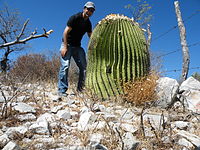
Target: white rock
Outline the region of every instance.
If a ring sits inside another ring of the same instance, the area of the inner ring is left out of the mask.
[[[178,140],[178,144],[182,146],[184,146],[188,148],[193,148],[193,147],[192,143],[185,139],[186,138],[182,138]]]
[[[70,106],[73,104],[75,104],[76,101],[72,99],[70,99],[67,101],[67,105]]]
[[[99,121],[92,124],[92,129],[104,129],[106,126],[106,122],[104,121]]]
[[[56,115],[61,119],[67,120],[71,118],[71,115],[69,110],[65,109],[66,110],[59,110]]]
[[[136,150],[137,147],[139,143],[138,139],[137,141],[136,139],[133,135],[132,133],[128,132],[127,132],[124,137],[123,139],[124,145],[124,149],[129,150]]]
[[[0,128],[0,136],[4,134],[2,130]]]
[[[50,123],[55,121],[56,120],[54,115],[49,113],[44,113],[46,114],[42,114],[37,120],[37,122],[41,122],[46,120],[46,121]]]
[[[43,121],[37,122],[33,124],[29,127],[29,130],[33,131],[34,133],[41,134],[48,134],[46,135],[50,134],[49,125],[47,121],[45,120]]]
[[[124,123],[122,125],[121,123],[121,128],[125,131],[127,132],[134,133],[137,131],[137,127],[136,129],[132,124],[128,124]]]
[[[106,109],[104,105],[96,104],[95,103],[92,109],[93,111],[97,112],[102,111],[100,112],[105,111],[105,109]]]
[[[7,144],[2,150],[20,150],[20,147],[15,143],[11,141],[8,143]]]
[[[56,113],[64,107],[62,105],[58,105],[58,106],[53,107],[51,110],[52,113]]]
[[[73,104],[68,107],[72,108],[77,108],[79,107],[75,104]]]
[[[107,112],[104,116],[104,118],[108,121],[113,121],[114,122],[118,120],[118,117],[115,115],[108,113]]]
[[[36,116],[34,114],[30,113],[27,114],[19,115],[16,116],[16,118],[17,118],[21,121],[27,121],[32,120],[36,120]]]
[[[183,130],[179,131],[178,131],[177,135],[178,135],[184,138],[193,143],[196,147],[200,147],[200,137],[199,137],[195,135],[190,133]]]
[[[186,98],[187,106],[188,109],[193,111],[196,112],[200,113],[200,82],[192,77],[190,77],[182,83],[180,87],[180,90],[185,90],[182,95]]]
[[[21,113],[36,113],[36,110],[31,106],[27,104],[22,102],[17,102],[19,103],[13,103],[12,106],[13,104],[13,109],[20,112]]]
[[[1,131],[6,132],[8,128],[7,126],[3,125],[1,129]]]
[[[108,148],[101,144],[97,143],[95,145],[94,143],[91,147],[93,148],[86,148],[87,150],[91,149],[94,150],[92,149],[97,150],[108,150]]]
[[[93,112],[87,112],[83,113],[80,117],[78,124],[78,130],[83,131],[89,130],[88,129],[88,125],[96,120],[96,117]]]
[[[77,122],[73,122],[71,125],[71,127],[78,127],[78,123]]]
[[[45,143],[53,143],[55,141],[53,137],[44,137],[46,138],[40,137],[42,138],[38,138],[34,141]]]
[[[180,89],[181,90],[192,90],[190,89],[195,90],[200,90],[200,82],[194,78],[192,77],[190,77],[187,79],[181,84]]]
[[[71,118],[74,119],[78,119],[78,112],[74,111],[71,111],[70,114],[71,114]]]
[[[48,95],[49,99],[50,99],[55,102],[58,102],[59,100],[59,96],[57,95],[53,95],[52,93],[48,93]]]
[[[17,101],[20,102],[22,102],[27,99],[27,96],[24,95],[22,96],[17,97]]]
[[[80,111],[80,115],[86,113],[86,112],[90,112],[89,108],[85,106],[83,107],[82,107]]]
[[[24,126],[21,126],[17,127],[12,127],[8,128],[6,132],[4,133],[7,134],[9,138],[13,138],[14,137],[16,133],[20,136],[23,136],[28,130],[28,128]]]
[[[170,139],[170,137],[166,135],[167,136],[163,135],[163,137],[161,139],[162,142],[166,144],[171,142]]]
[[[189,122],[181,121],[176,121],[172,124],[176,125],[174,126],[181,130],[185,130],[189,128],[190,124]]]
[[[0,136],[0,147],[3,147],[11,140],[9,139],[7,134],[4,134]]]
[[[92,134],[90,137],[90,142],[93,143],[100,143],[103,138],[103,135],[98,133],[94,133],[96,134]]]
[[[1,93],[0,91],[0,103],[4,103],[5,101],[4,95],[6,98],[6,100],[10,99],[12,97],[9,93],[8,91],[4,90],[3,89]],[[2,94],[3,91],[4,97]]]
[[[152,126],[157,128],[158,130],[161,126],[162,128],[163,119],[162,121],[163,117],[162,119],[161,114],[157,113],[159,114],[144,114],[143,119],[143,120],[148,121],[149,118],[150,120],[150,124],[151,122]],[[167,120],[167,117],[164,116],[164,122],[168,121]]]
[[[130,109],[126,110],[128,109],[124,109],[120,110],[117,110],[116,113],[120,114],[120,119],[125,120],[130,120],[134,118],[135,117],[136,117],[134,113],[134,111],[133,113]]]
[[[156,102],[157,106],[159,106],[165,108],[166,108],[171,101],[179,86],[178,82],[174,79],[173,79],[166,77],[162,77],[157,80],[158,85],[157,85],[156,89],[158,97],[158,101]]]

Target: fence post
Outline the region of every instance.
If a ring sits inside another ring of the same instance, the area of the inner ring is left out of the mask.
[[[186,39],[186,32],[182,19],[180,10],[179,6],[179,2],[177,1],[174,2],[176,14],[179,28],[180,32],[180,37],[182,48],[183,59],[182,68],[181,82],[182,82],[187,79],[188,72],[189,68],[190,59],[189,56],[189,52]]]

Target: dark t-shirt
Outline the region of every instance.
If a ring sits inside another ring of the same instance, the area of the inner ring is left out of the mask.
[[[85,20],[82,15],[82,12],[78,13],[70,17],[67,23],[67,26],[71,27],[72,29],[69,34],[68,36],[68,40],[67,40],[69,45],[72,46],[81,46],[81,40],[83,36],[86,32],[92,32],[92,26],[90,21],[89,18]]]

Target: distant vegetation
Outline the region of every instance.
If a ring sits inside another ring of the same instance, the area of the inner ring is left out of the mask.
[[[200,81],[200,74],[197,72],[196,72],[191,76],[193,77],[199,81]]]
[[[151,21],[152,17],[152,13],[151,15],[150,11],[152,7],[144,0],[135,0],[137,1],[133,1],[133,4],[129,4],[124,7],[127,8],[129,10],[130,10],[131,13],[134,20],[135,21],[139,23],[140,25],[141,26],[145,28],[146,28],[147,24]]]
[[[57,83],[58,74],[60,65],[60,59],[59,54],[53,53],[55,54],[50,55],[38,54],[30,54],[21,56],[13,63],[12,67],[8,73],[10,75],[16,78],[16,81],[21,82],[22,82],[25,78],[27,82],[31,82],[42,81],[46,82]],[[78,72],[77,68],[74,63],[74,61],[72,61],[69,72],[69,78],[71,83],[77,82],[76,81],[78,77]]]

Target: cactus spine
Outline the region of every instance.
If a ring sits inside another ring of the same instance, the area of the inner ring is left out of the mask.
[[[91,37],[88,48],[88,62],[86,80],[86,87],[92,90],[93,92],[102,97],[105,98],[118,95],[123,93],[122,83],[144,76],[149,73],[150,64],[149,53],[147,47],[146,40],[143,32],[139,25],[131,19],[127,17],[119,15],[111,14],[99,22],[95,28]]]

